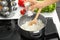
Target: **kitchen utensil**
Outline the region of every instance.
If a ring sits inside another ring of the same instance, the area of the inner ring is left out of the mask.
[[[32,21],[30,21],[29,25],[32,26],[32,25],[37,23],[37,18],[38,18],[41,11],[41,9],[39,9],[39,10],[35,17]]]
[[[11,15],[10,14],[10,12],[6,12],[2,15],[7,16]]]
[[[17,7],[12,7],[12,11],[13,11],[17,10]]]
[[[6,1],[2,1],[1,0],[0,5],[4,6],[8,6],[8,2]]]
[[[43,29],[35,32],[33,31],[27,31],[20,28],[19,32],[20,30],[21,35],[22,35],[27,38],[38,38],[42,36],[42,34],[43,36],[42,31],[44,28],[41,28]],[[23,16],[19,19],[18,20],[18,26],[21,27],[21,25],[22,25],[27,21],[33,20],[33,18],[34,18],[36,14],[32,15],[34,16],[29,16],[25,15]],[[44,27],[45,27],[47,23],[47,21],[44,16],[40,15],[39,15],[38,19],[43,20],[41,21],[45,24]]]
[[[9,0],[12,1],[16,1],[14,0]]]
[[[15,2],[11,2],[11,6],[16,6],[16,3]]]
[[[16,5],[16,1],[15,3],[16,0],[1,0],[0,4],[1,4],[2,7],[0,7],[0,16],[5,17],[5,18],[12,17],[17,9]]]
[[[3,7],[2,10],[4,12],[8,11],[9,9],[9,7]]]

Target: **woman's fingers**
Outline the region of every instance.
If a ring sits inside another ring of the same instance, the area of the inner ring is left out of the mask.
[[[29,8],[26,9],[33,11],[34,11],[35,8],[43,8],[42,3],[39,3],[38,1],[38,4],[36,0],[28,0],[26,1],[31,3],[31,4]]]
[[[34,11],[34,10],[36,7],[36,5],[33,5],[29,7],[29,10]]]

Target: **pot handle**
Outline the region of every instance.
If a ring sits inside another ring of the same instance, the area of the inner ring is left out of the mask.
[[[30,37],[38,38],[42,36],[42,33],[34,33],[30,35],[32,36]]]

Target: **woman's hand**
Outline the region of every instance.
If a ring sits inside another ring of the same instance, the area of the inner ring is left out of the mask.
[[[43,3],[42,2],[40,3],[36,3],[28,8],[30,9],[28,10],[34,11],[35,8],[37,8],[41,9],[45,7]]]
[[[34,11],[35,8],[39,8],[40,9],[44,7],[43,2],[43,1],[31,0],[26,0],[26,2],[30,2],[31,4],[29,8],[27,9],[33,11]]]
[[[26,0],[28,1],[32,4],[31,5],[28,9],[32,11],[34,11],[35,8],[37,8],[41,9],[54,3],[58,2],[60,0],[45,0],[41,1],[33,0]]]

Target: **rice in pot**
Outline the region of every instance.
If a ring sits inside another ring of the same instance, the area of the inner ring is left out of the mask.
[[[35,31],[33,32],[41,30],[43,27],[44,29],[44,22],[43,24],[42,20],[38,20],[37,24],[33,24],[32,26],[29,26],[29,22],[31,21],[27,21],[25,24],[21,25],[21,29],[28,31]]]

